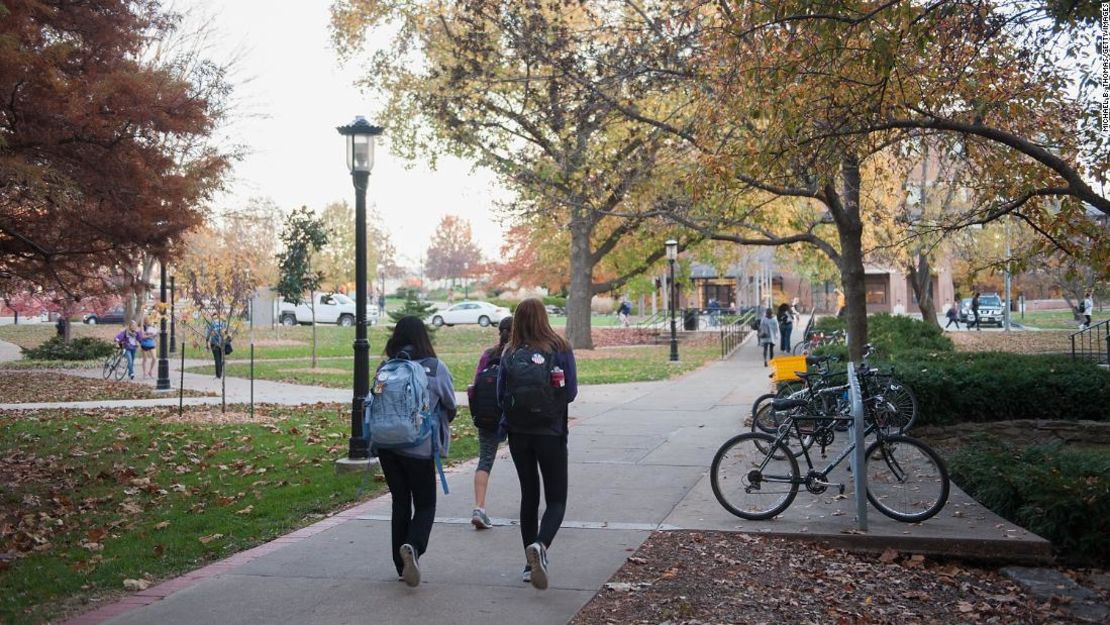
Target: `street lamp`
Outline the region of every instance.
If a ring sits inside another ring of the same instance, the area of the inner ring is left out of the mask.
[[[170,333],[169,352],[173,354],[176,350],[175,313],[175,276],[171,275],[169,278],[170,284],[170,304],[169,308],[170,320]]]
[[[670,239],[665,242],[666,257],[669,263],[670,301],[670,328],[671,332],[669,361],[675,363],[679,362],[678,348],[677,344],[676,329],[675,308],[677,304],[675,285],[675,264],[677,259],[678,247],[678,243],[675,239]]]
[[[158,371],[156,385],[156,390],[167,390],[171,389],[169,374],[169,364],[167,346],[167,323],[166,319],[167,307],[167,279],[166,264],[164,260],[160,258],[160,300],[162,312],[160,321]]]
[[[346,138],[346,159],[356,193],[355,217],[356,317],[355,327],[356,337],[353,344],[354,366],[353,395],[351,417],[351,433],[347,458],[339,463],[338,467],[349,466],[356,469],[369,460],[369,449],[362,432],[362,419],[364,400],[369,393],[369,343],[367,337],[367,255],[366,192],[370,173],[374,163],[375,138],[383,133],[383,128],[371,125],[363,116],[357,116],[351,124],[337,128],[338,132]]]

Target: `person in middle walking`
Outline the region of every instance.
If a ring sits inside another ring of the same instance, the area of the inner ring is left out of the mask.
[[[499,431],[499,424],[503,414],[497,398],[497,379],[503,352],[511,337],[512,316],[501,318],[498,325],[499,339],[498,344],[484,351],[478,362],[473,382],[467,389],[471,415],[478,435],[479,449],[479,460],[474,476],[474,506],[471,522],[476,529],[489,529],[494,526],[485,509],[489,478],[496,456],[499,443],[505,438]]]
[[[520,528],[527,563],[523,573],[523,580],[542,590],[548,587],[548,550],[564,518],[568,488],[568,405],[575,400],[577,392],[576,364],[573,352],[567,341],[551,328],[542,300],[533,298],[522,301],[514,315],[510,340],[503,353],[498,378],[498,399],[505,414],[501,423],[508,436],[510,452],[518,474],[521,489]],[[541,521],[538,517],[541,479],[546,506]]]
[[[768,307],[765,311],[765,315],[760,321],[758,331],[759,342],[762,346],[763,352],[763,363],[766,368],[769,359],[773,359],[776,340],[780,338],[780,330],[772,308]]]

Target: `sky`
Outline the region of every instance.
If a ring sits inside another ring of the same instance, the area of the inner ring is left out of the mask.
[[[302,204],[319,211],[329,202],[345,199],[354,203],[354,191],[345,162],[345,144],[335,128],[363,114],[372,124],[381,94],[363,93],[354,84],[360,74],[357,62],[343,68],[330,44],[328,25],[330,0],[298,0],[290,3],[267,0],[177,0],[172,8],[211,16],[219,37],[211,54],[216,60],[239,54],[236,95],[244,112],[226,131],[229,141],[246,146],[249,154],[235,166],[228,193],[214,201],[216,209],[244,204],[251,197],[270,197],[286,212]],[[379,143],[366,199],[381,215],[401,258],[400,264],[416,268],[442,215],[455,214],[471,222],[475,241],[489,260],[498,257],[503,231],[493,201],[510,197],[488,170],[474,171],[470,164],[453,158],[441,158],[434,172],[422,163],[406,162],[388,152],[388,128],[383,142]]]

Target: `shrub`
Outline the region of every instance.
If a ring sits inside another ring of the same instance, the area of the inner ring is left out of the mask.
[[[985,422],[1016,419],[1110,420],[1106,406],[1110,405],[1110,372],[1088,363],[1075,362],[1063,356],[998,353],[953,353],[916,350],[894,354],[891,360],[897,377],[915,391],[921,412],[917,423],[921,425],[945,425],[960,422]]]
[[[1064,558],[1075,564],[1105,566],[1110,563],[1110,455],[1105,451],[1064,448],[1058,444],[1030,446],[1023,449],[1013,449],[994,439],[984,438],[955,453],[949,460],[951,478],[970,495],[1001,516],[1049,540]]]
[[[93,337],[84,337],[73,339],[70,343],[66,344],[61,336],[55,336],[36,347],[30,348],[22,348],[22,352],[25,358],[33,360],[61,360],[78,361],[104,358],[115,350],[114,343]]]
[[[879,313],[868,317],[868,342],[872,344],[879,354],[894,354],[908,350],[926,350],[950,352],[954,350],[953,343],[940,328],[910,317],[892,315],[885,313]],[[815,323],[815,329],[827,332],[846,329],[846,324],[843,318],[831,317],[822,317]]]

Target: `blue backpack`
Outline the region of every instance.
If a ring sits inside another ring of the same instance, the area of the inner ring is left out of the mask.
[[[417,447],[430,438],[434,460],[441,479],[444,493],[448,493],[447,483],[442,467],[438,438],[439,425],[437,416],[432,409],[428,378],[424,365],[407,358],[407,354],[403,353],[399,357],[388,360],[380,367],[372,380],[371,393],[364,401],[363,433],[371,449],[401,449]]]

